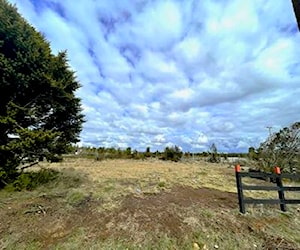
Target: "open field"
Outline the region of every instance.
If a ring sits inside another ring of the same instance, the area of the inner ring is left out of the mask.
[[[143,161],[127,160],[115,160],[99,161],[75,158],[68,158],[63,163],[41,164],[45,168],[57,169],[62,173],[58,179],[32,191],[10,192],[4,190],[0,191],[0,249],[192,249],[300,249],[300,205],[288,206],[288,212],[282,214],[277,206],[247,206],[248,214],[239,215],[234,170],[227,165],[207,163],[203,161],[179,163],[167,162],[151,159]],[[277,197],[276,193],[245,193],[253,197]],[[259,182],[259,180],[247,179],[248,183]]]

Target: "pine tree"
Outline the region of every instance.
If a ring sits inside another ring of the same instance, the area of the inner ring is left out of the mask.
[[[38,32],[18,13],[16,8],[4,0],[0,0],[0,187],[14,180],[18,174],[20,169],[31,165],[41,159],[54,160],[67,151],[71,144],[77,142],[84,116],[81,114],[80,99],[75,96],[75,92],[80,86],[68,64],[66,52],[61,52],[56,55],[52,54],[49,42]]]

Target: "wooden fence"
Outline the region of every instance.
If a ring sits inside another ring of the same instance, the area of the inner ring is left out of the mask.
[[[253,172],[241,172],[241,168],[239,164],[235,168],[237,189],[238,193],[239,209],[242,214],[246,212],[245,208],[245,204],[280,204],[281,211],[286,211],[286,204],[300,204],[300,199],[286,199],[284,191],[300,191],[300,186],[284,186],[282,180],[282,179],[299,180],[300,178],[300,174],[296,174],[282,173],[281,172],[279,167],[275,167],[275,173]],[[278,191],[278,199],[258,199],[244,198],[243,190],[249,190]],[[274,180],[273,186],[244,185],[242,182],[242,177],[248,177],[266,179],[270,180]]]

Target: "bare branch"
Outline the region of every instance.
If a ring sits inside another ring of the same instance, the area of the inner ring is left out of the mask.
[[[20,170],[23,171],[23,170],[33,166],[39,163],[39,161],[38,161],[31,163],[27,165],[21,167]]]

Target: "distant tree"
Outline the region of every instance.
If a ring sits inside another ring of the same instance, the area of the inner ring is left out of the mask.
[[[192,155],[193,154],[189,152],[185,152],[184,155],[185,158],[189,159]]]
[[[60,159],[60,155],[68,151],[72,143],[76,143],[82,127],[83,117],[81,113],[80,100],[75,96],[75,92],[80,86],[68,65],[66,52],[60,52],[56,56],[51,53],[49,44],[43,36],[39,33],[18,14],[17,9],[5,0],[0,0],[0,187],[14,180],[18,175],[20,168],[26,168],[43,158],[52,161]]]
[[[220,162],[220,158],[218,153],[217,148],[215,144],[216,143],[213,143],[210,148],[209,154],[208,161],[212,163],[216,163]]]
[[[203,152],[199,155],[201,155],[201,157],[206,157],[210,154],[207,152]]]
[[[266,170],[270,170],[277,166],[278,166],[286,172],[290,172],[294,169],[300,170],[300,122],[296,122],[288,127],[283,128],[280,131],[269,136],[266,141],[261,144],[258,150],[260,159],[260,167]]]
[[[157,149],[155,153],[154,153],[156,158],[159,158],[161,155],[161,151],[160,153]]]
[[[255,149],[254,147],[249,147],[248,152],[248,158],[252,160],[258,160],[258,154]]]
[[[131,158],[131,156],[132,152],[131,147],[127,147],[126,150],[126,156],[127,158]]]
[[[147,147],[145,153],[145,157],[150,157],[151,155],[150,147]]]
[[[113,147],[111,147],[107,149],[108,153],[113,154],[111,155],[116,155],[117,154],[117,150]]]
[[[124,154],[125,156],[126,154],[126,152],[122,152],[124,151],[120,148],[118,148],[116,152],[116,155],[113,157],[118,158],[122,158]]]
[[[162,159],[165,160],[169,160],[177,162],[180,160],[183,154],[183,153],[179,147],[177,146],[173,146],[175,147],[166,147],[164,151]]]

